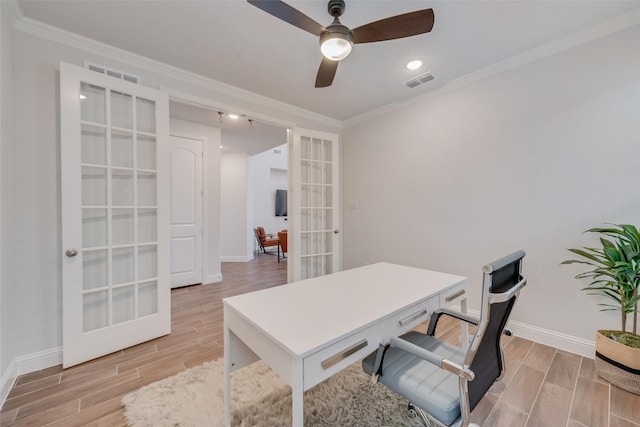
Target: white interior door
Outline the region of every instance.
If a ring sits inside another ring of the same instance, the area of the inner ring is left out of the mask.
[[[171,142],[171,288],[199,283],[203,283],[202,241],[203,183],[203,141],[179,136],[171,136]]]
[[[289,228],[294,231],[289,235],[293,238],[288,249],[293,271],[293,281],[332,273],[341,270],[339,216],[340,211],[339,198],[339,146],[338,135],[310,130],[296,128],[293,132],[291,155],[291,202],[293,206],[293,216],[289,215]]]
[[[63,314],[63,367],[67,367],[170,333],[169,240],[169,189],[168,97],[161,92],[61,62],[60,71],[61,124],[61,175]]]

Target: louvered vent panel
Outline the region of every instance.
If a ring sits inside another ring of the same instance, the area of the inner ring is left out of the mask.
[[[420,82],[425,83],[434,79],[434,77],[433,75],[429,73],[425,73],[417,78]]]
[[[405,85],[409,87],[409,88],[413,88],[420,85],[422,83],[416,79],[413,79],[406,82],[405,81]]]
[[[426,83],[432,80],[434,80],[435,77],[429,72],[422,74],[410,80],[404,82],[405,85],[410,88],[414,88],[424,83]]]
[[[118,70],[112,69],[96,64],[85,62],[85,68],[103,74],[123,80],[138,84],[141,83],[141,77],[133,74],[123,72]]]

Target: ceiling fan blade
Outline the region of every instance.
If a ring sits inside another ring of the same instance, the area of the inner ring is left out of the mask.
[[[306,15],[282,1],[276,0],[246,0],[251,4],[279,19],[317,36],[320,36],[322,31],[324,30],[324,27]]]
[[[359,27],[352,30],[354,43],[365,43],[389,40],[407,37],[430,32],[434,24],[434,14],[432,9],[425,9],[391,17],[370,23]]]
[[[331,85],[334,79],[337,69],[339,61],[333,61],[323,57],[322,61],[320,65],[316,79],[315,86],[317,88],[332,86]]]

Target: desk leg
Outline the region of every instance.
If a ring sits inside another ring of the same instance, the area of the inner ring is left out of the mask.
[[[469,346],[469,339],[468,324],[465,322],[461,322],[461,337],[460,339],[462,348],[468,348]],[[465,314],[467,314],[467,298],[465,298],[461,300],[461,312]]]
[[[304,420],[304,400],[303,365],[301,360],[295,362],[293,367],[294,371],[292,376],[293,380],[291,385],[292,391],[292,427],[302,427]]]
[[[231,342],[230,332],[226,325],[224,327],[224,397],[224,426],[230,427],[230,386],[231,364],[231,348],[230,350]]]

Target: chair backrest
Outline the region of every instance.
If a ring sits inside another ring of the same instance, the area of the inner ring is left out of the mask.
[[[265,242],[264,241],[266,238],[266,233],[263,227],[262,226],[258,226],[256,229],[256,232],[261,242]]]
[[[465,363],[475,374],[475,380],[468,382],[470,412],[475,407],[495,381],[501,376],[504,369],[504,358],[500,342],[502,334],[520,290],[526,284],[526,280],[521,273],[522,259],[526,253],[520,250],[483,267],[483,289],[480,322],[466,356]]]
[[[287,240],[288,234],[287,230],[282,230],[284,231],[278,232],[278,237],[280,245],[281,248],[283,252],[287,253]]]
[[[254,232],[258,245],[259,249],[264,249],[263,240],[260,235],[258,228],[261,228],[263,227],[259,227],[257,228],[254,228]],[[264,228],[263,231],[264,233]]]

